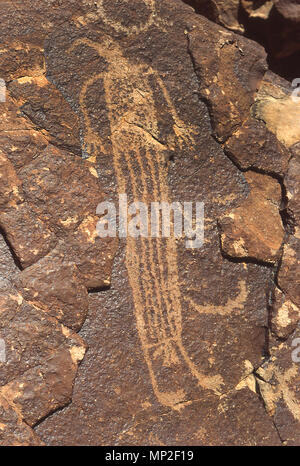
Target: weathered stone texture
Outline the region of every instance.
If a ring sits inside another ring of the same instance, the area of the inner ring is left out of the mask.
[[[5,341],[7,361],[0,364],[0,440],[3,444],[96,445],[103,444],[134,445],[264,445],[299,444],[300,421],[298,410],[297,365],[291,361],[291,347],[299,325],[299,209],[298,180],[299,109],[290,98],[288,83],[267,70],[266,53],[261,46],[199,16],[179,0],[81,1],[28,0],[15,7],[14,2],[0,3],[1,29],[0,75],[8,82],[7,102],[0,104],[0,225],[5,237],[0,244],[0,337]],[[205,202],[205,241],[202,249],[186,249],[186,238],[126,239],[98,238],[96,207],[102,200],[118,201],[118,194],[127,193],[129,201],[153,202],[194,201]],[[213,1],[220,23],[241,33],[236,21],[237,2]],[[251,9],[251,2],[243,2],[244,8]],[[62,412],[54,412],[70,403]]]
[[[273,57],[277,59],[282,59],[293,55],[300,50],[299,44],[300,22],[300,9],[298,0],[264,0],[260,1],[256,0],[183,0],[187,3],[195,8],[198,13],[202,14],[211,20],[220,24],[228,29],[240,34],[249,34],[260,42],[264,44]]]
[[[241,206],[228,213],[220,220],[222,249],[228,256],[242,258],[251,258],[263,262],[274,263],[279,259],[284,238],[284,230],[279,210],[281,199],[281,188],[278,182],[263,175],[253,172],[246,172],[245,177],[250,187],[250,193],[248,197]]]

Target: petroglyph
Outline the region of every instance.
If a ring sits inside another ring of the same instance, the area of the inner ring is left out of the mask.
[[[246,300],[248,296],[248,292],[246,284],[244,280],[240,280],[239,285],[240,291],[238,295],[233,299],[229,298],[225,306],[216,306],[207,304],[205,305],[200,305],[193,301],[193,300],[186,296],[183,298],[201,314],[215,314],[222,315],[239,314],[241,310],[243,310]]]
[[[75,52],[77,47],[84,45],[96,51],[98,55],[108,63],[107,70],[88,79],[82,87],[80,95],[80,107],[84,118],[85,130],[84,140],[90,161],[95,162],[100,152],[108,154],[107,143],[92,126],[90,111],[86,103],[89,88],[102,79],[110,124],[110,137],[115,175],[117,180],[119,194],[131,193],[134,199],[144,202],[171,202],[165,167],[165,152],[177,146],[181,147],[185,144],[190,147],[194,146],[193,128],[187,128],[178,116],[165,85],[157,72],[149,66],[131,64],[124,56],[121,49],[109,36],[99,43],[83,38],[76,40],[69,49],[69,53]],[[182,307],[183,299],[180,288],[178,269],[177,247],[175,238],[128,238],[126,246],[126,265],[134,300],[137,328],[154,391],[160,403],[177,410],[185,403],[185,394],[184,387],[170,392],[168,387],[178,385],[178,373],[188,370],[197,380],[201,387],[219,393],[223,382],[221,375],[209,376],[203,373],[186,352],[182,339]],[[167,136],[167,145],[159,141],[158,122],[153,91],[149,81],[155,79],[173,119],[173,132]],[[245,282],[240,282],[240,292],[235,299],[230,299],[225,306],[196,306],[193,302],[189,304],[202,313],[227,315],[240,310],[247,297],[247,290]],[[159,375],[163,367],[173,368],[171,380],[164,381],[165,390],[160,384]]]
[[[15,264],[3,238],[0,248],[1,277],[14,277],[15,290],[5,297],[1,337],[5,340],[6,362],[1,362],[0,431],[0,444],[37,443],[28,425],[33,426],[47,444],[268,444],[280,444],[280,439],[258,396],[256,371],[266,360],[267,299],[274,276],[272,268],[241,260],[229,261],[220,248],[220,218],[237,210],[250,195],[248,180],[228,158],[220,141],[230,140],[230,156],[244,169],[284,175],[289,157],[271,131],[266,142],[265,118],[257,125],[249,112],[265,71],[264,56],[257,45],[213,25],[179,0],[74,0],[59,2],[25,0],[16,7],[10,2],[0,4],[3,44],[0,75],[7,84],[7,101],[1,105],[3,113],[1,128],[3,228],[14,254]],[[96,235],[97,205],[101,200],[114,204],[121,192],[127,193],[129,203],[137,199],[145,204],[179,201],[205,202],[205,245],[195,251],[185,247],[186,238],[121,238],[118,245]],[[78,365],[87,347],[76,334],[89,314],[83,334],[90,348],[73,387]],[[285,401],[283,396],[276,403],[275,426],[288,425],[285,419],[278,419]],[[288,313],[292,323],[284,327],[287,315],[279,311],[279,323],[288,335],[297,313]],[[233,241],[238,250],[247,244],[239,234]],[[290,363],[292,349],[288,347],[287,364],[278,366],[282,375]],[[297,384],[296,375],[285,381],[290,392]],[[282,303],[291,297],[283,285]],[[48,229],[54,235],[48,250]],[[294,177],[286,190],[293,193]],[[68,403],[68,408],[48,416]],[[36,225],[40,220],[41,226],[36,236]],[[10,401],[6,408],[1,396]]]
[[[97,11],[100,16],[104,22],[106,24],[113,28],[117,32],[124,32],[129,35],[136,34],[146,31],[153,25],[159,25],[162,29],[164,26],[162,19],[158,15],[156,0],[140,0],[140,5],[134,5],[134,9],[137,10],[139,6],[145,6],[148,11],[148,16],[147,20],[143,22],[138,25],[135,24],[130,26],[123,24],[115,18],[110,17],[106,9],[105,3],[106,5],[110,2],[106,0],[97,0]],[[126,6],[126,7],[130,6],[131,0],[123,0],[123,2]]]

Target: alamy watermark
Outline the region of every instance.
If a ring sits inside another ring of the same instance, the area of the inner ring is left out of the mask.
[[[6,84],[4,80],[5,79],[0,78],[0,103],[6,102]]]
[[[292,82],[292,87],[295,88],[292,93],[292,99],[295,103],[299,103],[300,101],[300,78],[295,78]]]
[[[295,348],[292,352],[291,357],[292,357],[292,361],[296,363],[300,363],[300,338],[295,338],[292,342],[292,347],[296,347]]]
[[[6,346],[5,342],[1,337],[0,340],[0,363],[2,362],[6,362]]]
[[[111,237],[117,237],[124,238],[128,237],[135,238],[168,238],[172,237],[177,239],[184,238],[186,248],[199,248],[203,246],[204,240],[204,202],[174,202],[170,203],[166,202],[151,202],[149,206],[143,202],[137,201],[128,204],[128,198],[126,194],[120,194],[117,208],[113,202],[103,202],[98,205],[96,213],[101,217],[96,227],[98,236],[102,238]]]

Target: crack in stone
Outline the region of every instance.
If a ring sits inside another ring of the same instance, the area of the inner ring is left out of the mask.
[[[288,238],[291,233],[291,224],[293,221],[288,211],[288,200],[284,183],[284,177],[275,172],[260,169],[253,166],[248,169],[242,169],[237,160],[230,156],[225,147],[225,143],[239,128],[243,126],[243,121],[226,139],[222,144],[213,132],[211,134],[223,150],[223,152],[234,165],[241,173],[252,171],[271,177],[279,183],[281,188],[281,206],[280,213],[286,233],[285,238],[282,244],[280,256],[276,265],[263,262],[251,257],[235,259],[224,252],[221,243],[221,235],[220,238],[220,248],[222,256],[227,260],[236,263],[253,263],[263,267],[268,267],[274,270],[274,281],[270,285],[269,293],[266,293],[267,297],[266,307],[268,316],[268,324],[266,328],[265,351],[265,355],[260,367],[271,359],[271,355],[269,345],[269,334],[272,330],[273,299],[276,287],[278,283],[276,278],[280,269],[284,246],[287,244]],[[197,79],[199,91],[201,86],[197,72],[197,66],[191,48],[189,34],[186,34],[187,38],[187,49],[194,72]],[[256,381],[256,391],[267,413],[268,413],[257,379],[258,379],[257,368],[252,371]],[[282,445],[284,445],[285,442],[280,433],[273,416],[270,416]],[[200,98],[200,90],[197,98],[205,104],[209,115],[211,115],[210,106],[208,99]],[[288,162],[291,162],[292,154]],[[212,128],[212,119],[211,126]],[[219,233],[220,236],[220,228]]]

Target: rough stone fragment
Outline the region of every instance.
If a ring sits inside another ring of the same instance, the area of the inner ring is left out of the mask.
[[[19,108],[11,98],[9,94],[10,93],[6,93],[6,102],[1,102],[0,109],[0,135],[2,131],[3,132],[13,131],[16,132],[22,130],[32,129],[32,128],[26,118],[23,117]]]
[[[264,402],[269,413],[273,418],[282,439],[286,445],[299,445],[300,439],[300,397],[299,384],[300,380],[299,363],[293,361],[293,351],[299,359],[299,326],[295,332],[291,335],[287,341],[272,349],[272,356],[258,371],[259,378],[257,379]]]
[[[112,263],[117,246],[116,238],[100,238],[97,234],[96,227],[99,219],[96,215],[97,205],[105,199],[94,170],[90,163],[61,151],[50,144],[45,150],[24,167],[19,169],[17,178],[9,161],[5,162],[10,168],[12,179],[5,177],[5,181],[9,184],[8,193],[16,191],[15,185],[20,183],[26,199],[26,203],[9,207],[0,214],[0,223],[16,255],[23,267],[27,267],[38,261],[54,248],[60,237],[61,241],[59,251],[67,256],[67,261],[73,262],[77,265],[81,277],[88,288],[95,288],[109,285]],[[11,203],[12,197],[8,196]]]
[[[279,58],[290,56],[300,51],[299,41],[300,27],[300,13],[299,2],[296,0],[275,0],[274,5],[274,14],[270,25],[269,40],[270,47],[275,56]]]
[[[1,78],[8,82],[14,79],[17,79],[26,76],[41,76],[45,71],[45,60],[43,50],[40,46],[29,44],[25,42],[16,41],[12,43],[7,40],[7,44],[1,43],[0,62]]]
[[[241,206],[230,212],[220,219],[222,250],[229,256],[239,258],[246,258],[255,259],[259,261],[273,263],[279,259],[280,251],[284,237],[284,230],[279,212],[279,206],[281,198],[281,187],[277,181],[269,177],[253,172],[246,172],[245,176],[250,188],[250,193],[248,197]]]
[[[0,397],[0,446],[40,446],[44,445],[44,444],[29,426],[23,421],[21,416],[9,404],[1,395]]]
[[[1,284],[1,312],[0,337],[4,340],[6,349],[6,360],[1,362],[0,386],[4,385],[26,371],[42,363],[42,361],[60,348],[71,348],[74,343],[82,346],[82,339],[57,322],[57,320],[48,316],[41,310],[26,302],[19,293],[6,282]]]
[[[47,140],[39,131],[31,130],[20,130],[16,131],[0,131],[0,145],[2,150],[13,165],[17,171],[25,165],[41,154],[48,144]]]
[[[240,445],[245,446],[250,445],[257,446],[257,436],[260,438],[259,444],[269,446],[279,446],[281,443],[271,419],[265,419],[265,411],[263,406],[255,393],[248,388],[244,388],[232,393],[230,393],[228,397],[221,400],[218,409],[220,416],[221,425],[219,427],[220,431],[223,428],[227,430],[227,435],[228,440],[222,445]],[[248,409],[236,409],[237,406],[244,407]],[[224,423],[222,417],[226,418]],[[211,445],[214,445],[213,440]]]
[[[1,280],[4,279],[8,279],[12,276],[19,272],[19,269],[16,263],[13,259],[11,252],[11,251],[7,242],[4,238],[2,234],[0,232],[0,274]]]
[[[286,190],[287,204],[286,209],[287,217],[292,234],[289,237],[284,246],[283,254],[277,278],[280,287],[284,294],[279,298],[277,292],[275,303],[273,325],[276,333],[280,336],[286,336],[290,334],[300,319],[299,313],[300,299],[300,283],[299,279],[300,273],[300,236],[299,232],[300,220],[300,212],[299,208],[300,196],[300,171],[299,158],[295,147],[294,157],[290,160],[287,174],[284,179]]]
[[[292,221],[294,226],[300,226],[300,158],[297,154],[291,159],[286,177],[285,176],[284,182],[286,189],[286,193],[288,201],[287,209]]]
[[[40,420],[57,409],[66,405],[71,399],[74,380],[77,370],[78,363],[82,360],[86,348],[82,345],[72,347],[68,350],[64,349],[58,351],[52,355],[43,363],[33,368],[16,378],[0,389],[0,393],[20,414],[27,424],[33,426]]]
[[[228,29],[239,33],[254,40],[263,46],[267,52],[269,57],[269,65],[272,70],[289,80],[291,80],[298,76],[298,66],[300,50],[299,43],[300,25],[299,0],[197,0],[182,0],[186,3],[194,8],[196,12],[215,22],[224,26]]]
[[[296,23],[300,23],[300,6],[298,1],[296,0],[275,0],[275,7],[278,12],[286,19],[292,21]]]
[[[29,203],[23,203],[0,213],[0,225],[4,232],[16,255],[22,266],[25,268],[31,265],[47,254],[54,247],[57,242],[57,239],[42,220],[40,220],[30,207]]]
[[[252,35],[253,38],[257,37],[258,41],[264,45],[273,59],[281,60],[287,57],[291,57],[299,52],[300,12],[298,0],[264,0],[260,1],[254,0],[241,0],[240,5],[239,14],[236,14],[236,19],[242,22],[247,33]],[[230,23],[225,26],[232,29]]]
[[[254,0],[241,0],[241,5],[248,14],[250,18],[263,20],[267,20],[269,18],[270,12],[274,5],[274,1],[272,0],[264,0],[260,1]]]
[[[17,175],[12,164],[2,151],[0,151],[0,209],[3,210],[7,208],[15,206],[23,201],[24,199],[22,194],[21,181],[17,176]]]
[[[284,80],[279,78],[270,71],[265,75],[255,99],[255,104],[253,107],[253,112],[255,117],[265,122],[268,129],[276,135],[277,139],[289,148],[299,142],[300,138],[300,105],[293,99],[291,86]]]
[[[300,308],[294,304],[291,300],[287,298],[283,292],[277,288],[275,289],[274,298],[272,316],[272,331],[280,338],[287,338],[295,329],[297,325],[300,320]]]
[[[39,76],[37,77],[23,77],[17,80],[12,81],[9,86],[9,91],[20,107],[22,112],[39,128],[46,130],[46,135],[48,135],[50,142],[73,152],[77,154],[81,154],[81,149],[79,133],[79,124],[77,115],[74,113],[71,107],[54,85],[49,82],[45,76]]]
[[[284,246],[282,261],[278,275],[278,282],[280,287],[297,306],[300,306],[300,240],[299,233],[296,233],[296,236],[290,236],[289,240]]]
[[[198,13],[202,14],[211,20],[216,22],[229,29],[235,32],[242,33],[244,32],[244,28],[242,24],[239,23],[239,16],[240,0],[186,0],[185,2],[189,4],[195,8]]]
[[[94,215],[89,215],[83,221],[77,230],[68,237],[64,244],[60,244],[58,250],[75,263],[82,281],[88,289],[101,288],[107,288],[111,282],[111,273],[114,259],[118,246],[118,240],[114,237],[100,238],[97,233],[97,223],[100,219]]]
[[[90,164],[82,160],[78,157],[73,157],[68,153],[59,150],[53,146],[49,145],[43,152],[30,163],[25,166],[18,174],[23,184],[23,188],[27,201],[38,216],[53,231],[59,236],[75,230],[89,214],[96,214],[97,205],[105,199],[98,180],[89,170]]]
[[[278,182],[267,176],[249,173],[245,177],[228,158],[211,133],[223,143],[246,129],[251,117],[256,118],[254,100],[266,68],[265,53],[257,45],[197,16],[179,0],[98,0],[40,1],[28,0],[15,9],[13,3],[0,4],[1,36],[12,43],[13,52],[17,41],[30,47],[45,44],[46,79],[29,72],[24,80],[19,75],[9,86],[13,99],[3,110],[8,138],[15,129],[22,131],[15,158],[9,140],[4,153],[14,165],[24,190],[27,210],[14,223],[12,218],[4,218],[11,247],[29,267],[16,278],[12,258],[8,261],[6,247],[0,248],[0,273],[18,284],[19,294],[4,287],[1,293],[3,316],[6,328],[1,337],[9,336],[8,363],[0,373],[5,379],[1,391],[19,416],[32,426],[44,419],[35,429],[47,444],[137,444],[276,445],[281,443],[278,433],[257,392],[256,371],[275,348],[267,348],[266,328],[269,322],[269,291],[273,287],[274,273],[270,267],[261,267],[259,260],[274,264],[279,255],[283,230],[279,214],[281,191]],[[205,202],[205,234],[203,248],[187,249],[186,238],[121,239],[117,252],[110,289],[89,295],[90,308],[83,334],[91,346],[74,387],[72,403],[62,411],[46,417],[70,401],[78,363],[84,355],[85,345],[58,320],[78,330],[85,316],[86,288],[104,287],[109,284],[117,243],[114,238],[96,238],[96,205],[105,198],[103,190],[117,203],[119,193],[128,193],[128,200]],[[241,153],[241,163],[282,176],[286,171],[287,152],[275,139],[276,131],[269,118],[257,116],[264,122],[252,122],[268,154],[263,154],[252,133],[253,154]],[[255,255],[253,261],[230,261],[221,253],[218,220],[238,211],[240,216],[239,228],[247,235],[242,219],[247,219],[255,235],[261,235],[260,242],[248,238]],[[41,222],[54,235],[55,243],[50,252],[42,244],[42,227],[36,239],[32,234],[34,222]],[[68,137],[68,114],[71,105],[76,112],[75,140]],[[72,154],[76,145],[90,161],[86,163]],[[75,281],[79,295],[69,294],[73,272],[77,271]],[[35,130],[44,138],[35,147],[33,140]],[[69,154],[52,146],[69,144]],[[24,152],[24,165],[20,154],[27,137],[29,146]],[[36,242],[40,249],[35,259],[31,251]],[[273,94],[279,86],[272,75]],[[13,237],[11,231],[17,225],[18,237]],[[25,243],[30,257],[20,250]],[[52,142],[45,150],[44,137]],[[28,117],[22,118],[19,105]],[[21,240],[21,227],[27,241]],[[8,68],[7,76],[16,72]]]
[[[289,160],[291,156],[289,152],[284,145],[280,143],[274,134],[267,129],[265,124],[250,117],[227,141],[225,145],[226,152],[242,170],[257,169],[267,173],[271,173],[283,176],[287,170]]]
[[[56,319],[68,327],[76,331],[80,330],[85,320],[88,309],[88,295],[87,290],[80,279],[78,270],[74,263],[66,261],[64,256],[58,257],[51,253],[19,274],[16,280],[17,286],[24,299]]]
[[[201,96],[207,102],[210,112],[213,130],[219,140],[224,141],[234,133],[250,115],[250,107],[254,102],[254,95],[266,70],[266,55],[263,49],[251,41],[245,40],[227,31],[222,30],[217,26],[203,21],[198,27],[193,29],[189,34],[189,46],[194,59],[194,66],[199,80]]]

